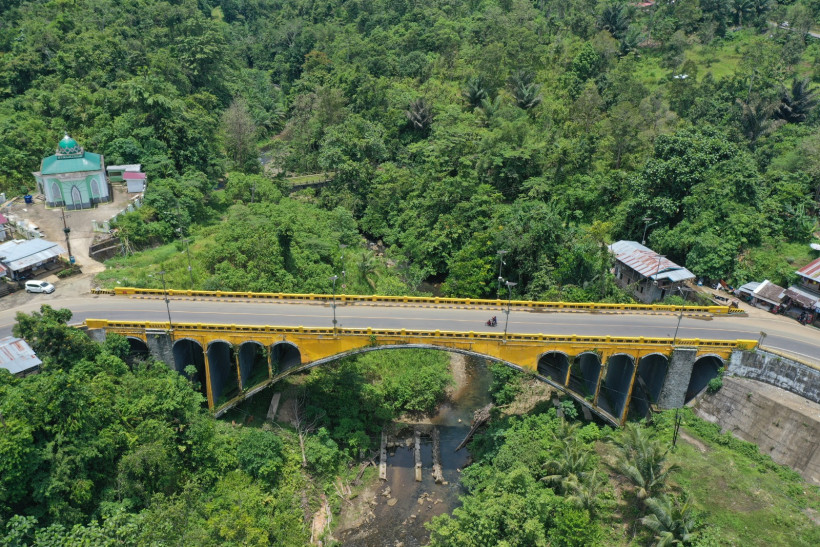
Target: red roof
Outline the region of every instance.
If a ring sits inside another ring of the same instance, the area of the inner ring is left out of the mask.
[[[820,258],[813,261],[797,271],[797,274],[803,277],[810,279],[814,281],[820,282]]]
[[[142,180],[146,179],[146,174],[144,173],[128,172],[123,172],[122,177],[125,180]]]

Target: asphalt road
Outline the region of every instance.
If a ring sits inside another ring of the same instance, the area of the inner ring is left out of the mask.
[[[288,303],[260,301],[170,299],[171,321],[183,323],[211,323],[245,325],[332,327],[332,310],[329,304]],[[352,304],[339,305],[335,308],[340,327],[499,332],[504,332],[505,313],[498,309],[468,309]],[[508,332],[590,336],[622,336],[673,337],[679,318],[676,314],[661,315],[522,311],[513,309],[510,315]],[[777,316],[751,317],[693,317],[683,316],[676,337],[729,340],[740,339],[758,340],[761,331],[766,333],[764,347],[784,350],[820,364],[820,331]],[[25,305],[0,312],[0,336],[10,335],[16,311],[32,312],[39,309],[41,303],[73,310],[72,324],[89,318],[115,320],[167,322],[168,316],[164,301],[160,298],[142,299],[105,295],[59,298],[56,293],[51,295],[34,295]],[[498,317],[498,326],[493,328],[485,326],[486,319],[494,315]]]

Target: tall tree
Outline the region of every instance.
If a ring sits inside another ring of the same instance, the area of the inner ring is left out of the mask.
[[[246,100],[240,96],[236,96],[221,118],[225,135],[225,142],[229,157],[237,170],[248,173],[259,171],[258,153],[256,145],[256,127],[248,108]]]

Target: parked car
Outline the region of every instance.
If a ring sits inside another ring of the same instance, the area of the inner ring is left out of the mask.
[[[37,280],[30,280],[25,282],[25,290],[30,293],[53,293],[55,289],[54,285],[48,282]]]

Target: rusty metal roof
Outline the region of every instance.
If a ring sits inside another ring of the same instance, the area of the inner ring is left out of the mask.
[[[768,280],[764,280],[757,289],[754,290],[754,297],[775,305],[779,305],[785,296],[786,291],[784,288],[772,283]]]
[[[644,277],[656,280],[667,279],[671,282],[678,282],[696,278],[692,272],[636,242],[621,240],[609,246],[610,251],[615,255],[616,259],[637,272]]]
[[[30,346],[24,340],[10,336],[0,339],[0,368],[4,368],[8,370],[13,374],[17,374],[29,372],[37,368],[42,362],[36,355]]]
[[[801,276],[812,280],[820,283],[820,258],[816,259],[797,271],[797,274]]]
[[[803,307],[808,309],[820,307],[820,295],[807,290],[804,288],[795,286],[791,286],[785,291],[785,296],[790,298],[794,302]]]

